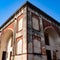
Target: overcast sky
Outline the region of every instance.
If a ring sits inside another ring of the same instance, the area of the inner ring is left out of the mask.
[[[59,22],[60,22],[60,0],[29,0],[30,2],[42,10],[49,15],[55,19]],[[0,0],[0,27],[13,13],[19,8],[21,8],[19,7],[27,1],[25,0]]]

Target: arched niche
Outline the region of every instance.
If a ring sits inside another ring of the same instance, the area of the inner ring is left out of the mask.
[[[53,40],[53,42],[57,45],[59,45],[60,41],[60,37],[56,30],[52,27],[50,26],[51,27],[47,27],[44,31],[44,33],[48,33],[49,37],[49,40]]]
[[[56,30],[55,31],[54,27],[50,27],[52,26],[45,28],[44,33],[48,33],[48,35],[49,45],[46,45],[46,50],[50,50],[51,52],[51,56],[53,60],[54,51],[56,54],[56,56],[59,60],[60,56],[59,58],[60,54],[59,56],[60,52],[60,37]],[[58,50],[59,53],[57,53]]]
[[[3,35],[2,33],[1,42],[1,48],[0,52],[1,58],[2,60],[5,54],[5,58],[6,60],[6,56],[9,49],[7,48],[10,48],[11,43],[13,39],[12,40],[13,36],[13,31],[10,29],[6,29],[8,30],[4,31]]]

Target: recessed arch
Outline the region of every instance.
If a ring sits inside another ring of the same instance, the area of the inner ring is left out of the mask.
[[[1,41],[2,40],[2,45],[4,45],[5,44],[6,45],[10,37],[12,37],[13,36],[13,31],[9,29],[6,30],[2,35]],[[4,50],[7,47],[5,46]],[[4,47],[4,46],[3,46]]]
[[[13,39],[13,30],[9,28],[7,30],[6,29],[2,35],[1,40],[1,48],[2,46],[1,50],[1,54],[0,52],[1,56],[1,58],[4,51],[7,52],[7,48],[9,44],[8,44],[11,39],[12,37]]]
[[[56,31],[56,33],[60,36],[59,30],[58,29],[56,30],[57,29],[53,26],[48,26],[44,28],[44,32],[48,29],[52,29]]]
[[[54,51],[56,54],[56,51],[60,52],[59,48],[60,44],[60,37],[58,33],[54,28],[53,26],[49,26],[44,29],[44,33],[48,33],[49,37],[49,41],[50,45],[48,45],[50,46],[46,45],[46,50],[50,50],[51,52],[51,56],[53,60]],[[59,58],[60,58],[58,54],[58,52],[56,56]]]

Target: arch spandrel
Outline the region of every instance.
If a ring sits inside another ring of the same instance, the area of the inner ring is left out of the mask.
[[[59,35],[60,37],[60,30],[58,24],[57,26],[49,22],[44,19],[43,20],[43,25],[44,31],[50,28],[54,29]]]
[[[50,29],[54,30],[60,37],[60,32],[59,28],[52,26],[47,26],[44,28],[44,32],[48,30],[48,29],[52,30]]]
[[[2,34],[2,40],[5,40],[3,41],[8,40],[12,35],[13,37],[13,32],[11,30],[7,30],[3,33],[5,34]]]

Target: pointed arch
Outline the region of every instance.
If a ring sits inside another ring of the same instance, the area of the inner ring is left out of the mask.
[[[12,36],[13,38],[13,30],[9,28],[5,31],[4,32],[2,35],[1,40],[1,46],[2,48],[0,50],[0,54],[1,58],[4,57],[2,56],[4,51],[6,52],[7,50],[7,46],[9,41]]]
[[[47,50],[51,50],[49,51],[53,52],[51,55],[52,55],[52,59],[54,59],[53,54],[54,56],[54,51],[56,53],[57,53],[56,57],[59,58],[60,58],[58,54],[56,51],[60,52],[59,48],[60,44],[60,37],[58,33],[53,26],[49,26],[44,29],[44,33],[48,33],[48,38],[49,39],[46,39],[47,37],[44,39],[46,40],[44,41],[48,43],[48,41],[47,40],[49,40],[49,45],[47,45],[48,44],[44,43],[46,44],[46,49]],[[51,48],[48,48],[49,47]]]

